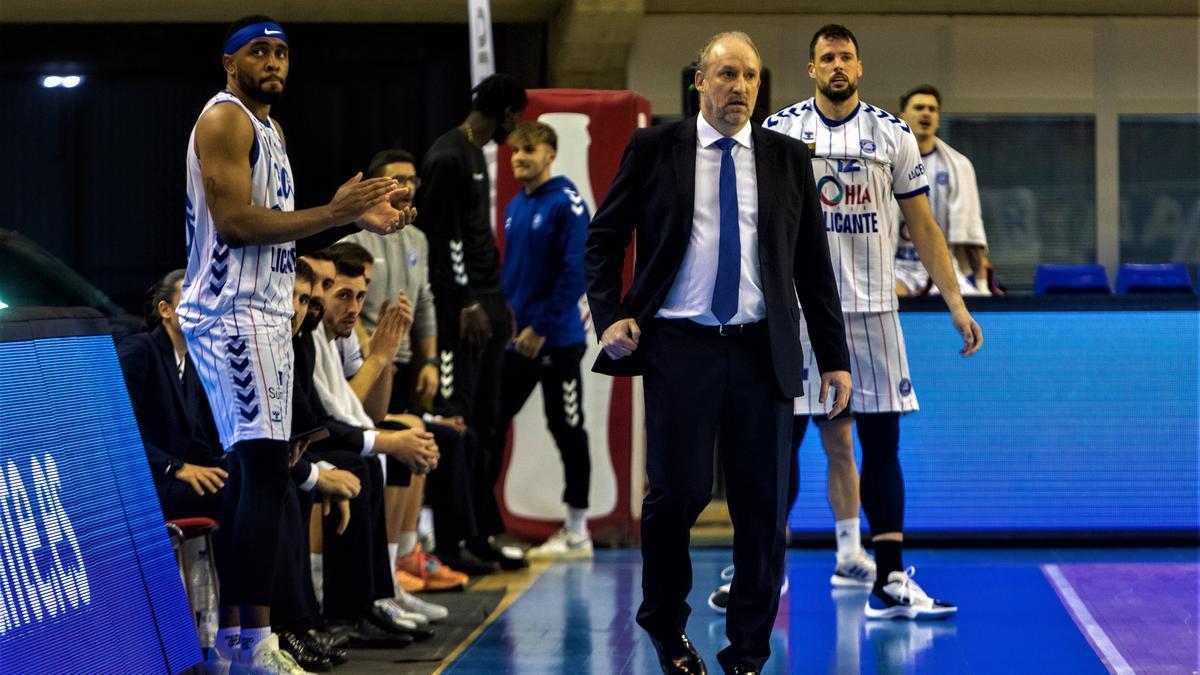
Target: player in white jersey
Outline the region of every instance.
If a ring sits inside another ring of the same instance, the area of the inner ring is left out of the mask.
[[[411,222],[415,213],[391,206],[403,193],[398,184],[387,178],[362,181],[360,173],[339,188],[329,205],[295,212],[293,186],[283,135],[270,115],[270,105],[281,98],[288,74],[289,52],[286,35],[277,22],[262,15],[237,20],[227,31],[222,58],[227,87],[207,102],[190,137],[187,150],[187,269],[178,314],[190,353],[204,385],[225,451],[231,453],[221,532],[220,578],[222,591],[221,628],[211,665],[224,670],[234,658],[253,668],[287,673],[300,671],[269,631],[275,560],[289,466],[303,446],[290,443],[293,358],[290,339],[293,289],[296,257],[295,240],[353,221],[363,228],[387,234]]]
[[[928,186],[918,147],[906,123],[886,111],[859,100],[857,86],[862,73],[857,41],[846,27],[828,24],[817,31],[810,44],[809,77],[816,81],[816,94],[767,118],[765,126],[802,140],[809,145],[842,303],[853,367],[851,406],[863,451],[863,468],[859,493],[869,521],[879,574],[844,575],[840,563],[833,580],[836,585],[873,582],[866,610],[868,617],[941,618],[955,613],[954,606],[928,598],[912,581],[902,566],[903,480],[898,457],[899,415],[918,410],[897,313],[893,259],[900,226],[890,206],[896,199],[926,268],[943,293],[957,331],[962,335],[964,356],[974,353],[982,344],[982,332],[962,302],[945,242],[928,206]],[[841,531],[858,548],[853,445],[849,416],[829,420],[824,406],[809,397],[797,398],[795,439],[798,445],[809,415],[819,422],[823,443],[830,458],[830,496]],[[869,567],[864,556],[855,552],[861,567]]]
[[[900,98],[900,117],[910,125],[922,157],[930,187],[929,198],[931,209],[950,248],[960,289],[964,295],[989,295],[989,271],[991,267],[987,257],[987,240],[983,225],[979,195],[974,168],[971,161],[937,136],[940,125],[941,94],[933,85],[923,84],[911,89]],[[922,295],[931,291],[932,281],[920,261],[920,257],[902,221],[896,256],[897,290],[898,295]]]

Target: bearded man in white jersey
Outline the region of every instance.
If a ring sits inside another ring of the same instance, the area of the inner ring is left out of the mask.
[[[293,659],[280,649],[269,623],[276,554],[289,468],[303,450],[304,441],[291,439],[291,405],[293,356],[290,339],[297,241],[350,222],[369,230],[388,234],[413,221],[414,211],[392,207],[404,190],[389,178],[362,181],[360,173],[342,185],[326,206],[294,211],[293,185],[282,131],[270,116],[271,105],[281,99],[289,71],[289,45],[282,27],[268,16],[249,16],[234,22],[227,32],[221,59],[226,75],[225,89],[210,100],[199,117],[188,145],[187,226],[188,267],[178,312],[182,329],[214,414],[223,447],[231,454],[221,532],[227,553],[219,562],[222,593],[221,626],[215,652],[209,655],[210,670],[227,670],[233,661],[252,672],[302,672]]]
[[[863,71],[856,38],[846,27],[832,24],[818,29],[810,44],[809,76],[816,84],[815,96],[770,116],[765,125],[809,144],[841,300],[854,377],[850,408],[864,452],[859,494],[869,522],[878,567],[865,610],[869,618],[945,618],[957,612],[952,604],[932,599],[913,580],[902,564],[904,485],[898,455],[900,414],[918,410],[898,319],[893,261],[899,227],[890,205],[896,199],[927,272],[943,293],[955,330],[963,337],[962,356],[974,354],[983,343],[982,331],[963,303],[945,241],[928,205],[928,185],[917,144],[907,124],[890,113],[859,100],[858,83]],[[839,469],[840,489],[853,484],[853,445],[849,415],[818,422],[832,471]],[[810,396],[797,399],[793,443],[798,446],[810,415],[815,420],[827,417],[825,407]],[[830,493],[839,520],[849,518],[852,488]],[[793,485],[799,473],[793,458]],[[856,517],[852,536],[857,543]]]

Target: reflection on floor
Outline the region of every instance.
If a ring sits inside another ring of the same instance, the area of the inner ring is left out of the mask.
[[[765,673],[946,673],[1065,674],[1119,672],[1124,664],[1134,672],[1191,673],[1200,669],[1197,653],[1197,549],[1156,549],[920,550],[908,552],[906,562],[919,570],[916,579],[931,594],[960,604],[958,618],[943,622],[875,622],[863,618],[864,592],[833,590],[827,582],[833,565],[831,551],[789,551],[788,558],[789,592],[781,601]],[[447,673],[543,673],[652,674],[658,671],[653,649],[632,619],[640,599],[640,557],[636,550],[605,550],[592,563],[559,563],[552,566],[443,671]],[[726,643],[724,619],[707,608],[706,599],[731,556],[727,549],[693,550],[694,588],[689,600],[693,610],[687,630],[712,672],[720,672],[714,656]],[[1170,649],[1154,649],[1154,639],[1143,634],[1149,627],[1171,642]]]

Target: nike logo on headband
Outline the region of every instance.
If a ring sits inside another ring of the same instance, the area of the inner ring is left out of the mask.
[[[271,30],[269,29],[264,29],[264,34],[267,35],[273,35],[282,34],[282,31]]]

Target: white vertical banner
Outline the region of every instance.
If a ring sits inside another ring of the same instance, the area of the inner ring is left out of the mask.
[[[492,34],[492,25],[490,7],[490,0],[468,0],[468,16],[471,64],[470,65],[472,89],[485,78],[495,73],[495,61]],[[490,141],[483,149],[489,177],[489,217],[492,230],[496,233],[497,167],[497,145]]]

